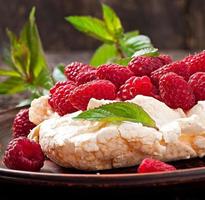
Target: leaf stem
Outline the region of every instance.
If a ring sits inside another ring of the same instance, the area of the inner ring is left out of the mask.
[[[115,45],[118,53],[120,57],[121,58],[125,58],[125,56],[122,50],[120,45],[119,40],[116,40],[116,41]]]

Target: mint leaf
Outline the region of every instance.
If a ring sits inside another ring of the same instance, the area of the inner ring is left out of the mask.
[[[119,59],[114,61],[114,63],[116,63],[123,66],[127,66],[129,62],[130,62],[132,58],[130,57],[125,58]]]
[[[42,69],[42,70],[39,74],[38,78],[34,79],[35,80],[31,83],[35,86],[38,87],[42,87],[41,90],[43,90],[43,88],[49,90],[53,85],[53,81],[47,69]]]
[[[46,60],[43,49],[42,45],[37,26],[35,20],[35,8],[32,8],[29,18],[28,22],[24,25],[23,29],[20,34],[20,41],[24,42],[27,46],[29,48],[30,54],[30,64],[26,70],[30,72],[29,73],[33,80],[32,81],[33,84],[39,87],[43,87],[47,89],[48,89],[53,86],[53,82],[51,78]]]
[[[117,53],[116,46],[111,44],[104,44],[100,46],[95,52],[91,59],[90,64],[93,66],[98,66],[102,64],[104,64],[108,62],[112,59],[117,56]]]
[[[123,37],[124,37],[125,41],[126,40],[130,38],[138,36],[140,34],[138,30],[133,30],[135,31],[130,31],[125,33]]]
[[[58,81],[62,81],[66,80],[66,76],[64,75],[64,71],[65,65],[64,64],[60,64],[56,66],[53,71],[53,77],[56,82]]]
[[[111,43],[115,41],[115,40],[111,34],[108,31],[105,24],[102,20],[88,16],[71,16],[64,18],[69,22],[78,30],[86,34],[99,40],[103,42],[107,42]]]
[[[11,57],[14,65],[19,69],[21,69],[20,71],[24,74],[30,75],[29,74],[30,59],[31,55],[30,57],[30,52],[28,48],[24,43],[18,42],[16,45],[11,48]]]
[[[25,99],[21,101],[20,101],[18,105],[15,106],[18,108],[20,108],[26,106],[30,106],[30,105],[32,101],[32,99]]]
[[[15,58],[14,53],[16,48],[17,50],[18,45],[19,47],[17,36],[9,30],[7,28],[6,32],[8,37],[10,41],[10,51],[9,53],[7,52],[6,58],[9,63],[16,70],[22,75],[24,75],[24,70],[21,65],[15,65],[14,63],[15,59],[14,56]],[[4,53],[6,53],[5,51]],[[8,58],[9,57],[11,58]]]
[[[28,22],[24,25],[23,29],[20,34],[20,40],[26,44],[30,51],[31,56],[30,61],[29,70],[32,75],[36,78],[38,78],[39,75],[43,69],[48,69],[48,68],[42,45],[39,34],[37,26],[35,22],[35,8],[31,8],[33,9],[31,10]]]
[[[103,14],[103,18],[108,29],[113,35],[118,37],[119,36],[123,33],[123,28],[121,24],[121,22],[119,18],[116,14],[112,8],[105,4],[102,4]]]
[[[2,61],[10,68],[16,71],[16,68],[13,63],[11,57],[11,55],[9,47],[5,47],[4,49],[3,47],[2,57]]]
[[[21,76],[18,72],[11,70],[6,70],[2,69],[2,71],[0,68],[0,76],[4,76],[17,77],[21,77]]]
[[[82,119],[92,121],[97,121],[116,122],[128,121],[132,122],[141,123],[146,126],[152,127],[156,127],[155,121],[144,111],[142,107],[138,106],[137,104],[126,102],[117,102],[113,103],[107,104],[94,109],[88,110],[81,113],[77,116],[73,118],[76,119]]]
[[[143,35],[139,35],[139,33],[135,31],[136,32],[127,33],[126,32],[121,40],[120,38],[120,43],[121,47],[126,54],[126,55],[130,57],[137,51],[142,49],[147,48],[153,47],[151,43],[151,41],[148,37]]]
[[[14,77],[10,77],[12,78],[9,78],[5,81],[0,83],[0,94],[13,94],[18,92],[22,92],[26,90],[26,87],[24,83],[21,78]]]
[[[154,57],[155,56],[159,56],[159,53],[157,48],[146,48],[135,52],[133,56],[131,57],[140,56],[149,56]]]

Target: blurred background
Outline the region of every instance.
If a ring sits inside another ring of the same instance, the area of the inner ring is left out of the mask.
[[[103,0],[100,2],[104,2],[111,6],[117,13],[121,19],[126,31],[137,29],[143,34],[150,36],[155,46],[161,49],[179,49],[188,50],[205,49],[205,0],[128,0],[124,1],[120,0]],[[99,43],[91,38],[85,36],[81,33],[77,31],[69,24],[64,19],[65,16],[74,15],[89,15],[101,17],[101,9],[99,1],[95,0],[13,0],[0,0],[0,48],[8,41],[5,32],[7,27],[17,33],[24,23],[32,6],[35,5],[37,9],[37,22],[45,50],[55,52],[63,51],[92,50],[97,47]]]
[[[101,6],[99,0],[0,0],[0,55],[4,47],[8,45],[8,39],[5,32],[6,28],[18,34],[23,25],[28,18],[28,14],[33,6],[36,6],[36,13],[37,23],[49,66],[52,68],[59,63],[69,63],[76,60],[83,62],[88,62],[95,48],[99,46],[100,42],[92,38],[86,36],[73,28],[69,23],[64,20],[65,16],[76,15],[89,15],[101,17]],[[191,52],[198,51],[205,49],[205,0],[125,0],[102,0],[101,2],[108,4],[114,9],[121,20],[126,32],[132,30],[140,30],[141,34],[149,35],[155,47],[159,48],[162,52],[167,53],[175,59],[181,58],[187,55]],[[5,95],[0,95],[0,101],[1,109],[7,108],[18,103],[22,96],[18,95],[11,98]],[[4,65],[0,56],[0,67]]]

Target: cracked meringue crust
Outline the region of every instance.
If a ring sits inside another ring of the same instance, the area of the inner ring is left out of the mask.
[[[73,168],[84,170],[100,170],[133,166],[139,164],[144,158],[149,157],[155,158],[164,161],[168,161],[193,158],[198,156],[201,157],[205,155],[205,128],[199,123],[199,119],[191,114],[188,118],[181,110],[172,110],[163,103],[151,97],[146,97],[139,95],[131,101],[143,107],[145,111],[149,113],[153,118],[158,126],[158,130],[150,127],[146,127],[139,123],[128,122],[124,122],[116,124],[101,122],[97,122],[82,120],[74,120],[71,118],[79,114],[78,112],[61,117],[48,119],[44,121],[31,131],[29,138],[38,140],[46,156],[56,163],[64,167]],[[92,99],[88,106],[92,107],[96,107],[109,102],[101,100],[101,101]],[[193,132],[187,131],[186,126]]]

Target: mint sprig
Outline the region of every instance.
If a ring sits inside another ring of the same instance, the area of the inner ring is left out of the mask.
[[[0,76],[8,77],[6,80],[0,83],[0,94],[12,94],[26,91],[30,91],[32,97],[36,97],[44,94],[47,89],[48,91],[53,84],[52,76],[51,77],[46,60],[43,49],[38,30],[35,20],[35,8],[32,8],[28,20],[23,27],[18,37],[17,35],[16,35],[9,30],[6,31],[10,41],[10,45],[9,49],[5,51],[5,62],[8,66],[4,69],[0,69]]]
[[[121,62],[125,64],[124,59],[129,60],[133,55],[135,53],[143,49],[152,48],[153,46],[149,37],[139,34],[139,31],[133,31],[125,33],[120,19],[112,8],[105,4],[102,4],[102,14],[103,18],[99,19],[89,16],[71,16],[64,18],[72,25],[78,30],[90,36],[99,40],[104,43],[95,51],[90,61],[90,64],[97,67],[98,66],[105,63],[119,63]]]
[[[104,105],[103,105],[97,108],[88,110],[81,113],[77,116],[72,119],[80,119],[92,121],[96,121],[115,122],[119,122],[128,121],[132,122],[141,123],[145,126],[156,128],[156,124],[154,120],[149,116],[147,112],[144,111],[142,107],[136,104],[127,102],[116,102]]]

